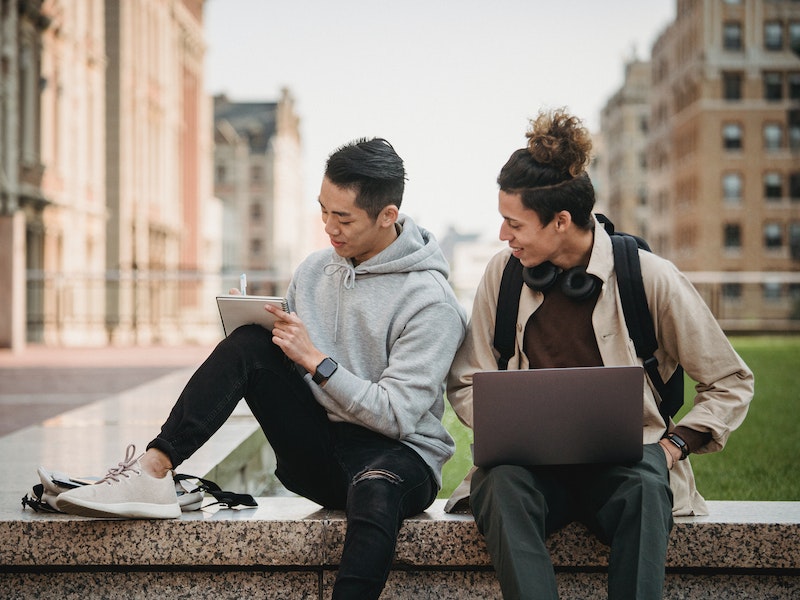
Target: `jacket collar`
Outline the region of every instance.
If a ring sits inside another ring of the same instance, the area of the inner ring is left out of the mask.
[[[592,215],[593,227],[594,227],[593,244],[589,263],[587,269],[587,273],[597,276],[605,285],[614,272],[614,263],[612,243],[609,235],[601,223]]]

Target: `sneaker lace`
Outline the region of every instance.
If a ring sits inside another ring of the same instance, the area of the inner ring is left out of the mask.
[[[105,482],[111,483],[111,481],[118,482],[120,477],[130,477],[126,472],[131,471],[138,475],[142,472],[138,466],[138,459],[135,455],[135,444],[130,444],[127,448],[125,458],[123,462],[118,463],[118,466],[110,468],[105,476],[97,482],[99,484]]]

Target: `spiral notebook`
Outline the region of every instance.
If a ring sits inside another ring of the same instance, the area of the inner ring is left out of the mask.
[[[609,366],[476,372],[473,376],[473,458],[475,466],[488,467],[500,464],[509,464],[527,466],[608,463],[622,464],[641,460],[643,451],[643,397],[644,373],[641,366]]]
[[[216,296],[217,302],[224,333],[226,337],[237,328],[244,325],[257,324],[271,331],[275,321],[275,316],[268,312],[263,306],[268,303],[273,304],[288,313],[288,306],[286,298],[273,296],[229,295]]]

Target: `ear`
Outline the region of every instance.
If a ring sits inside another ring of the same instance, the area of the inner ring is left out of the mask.
[[[556,231],[560,232],[564,232],[568,230],[572,222],[572,218],[570,212],[565,210],[562,210],[556,214],[554,220]]]
[[[390,227],[394,225],[399,216],[399,210],[397,206],[393,204],[390,204],[383,208],[379,215],[377,220],[379,225],[382,227]]]

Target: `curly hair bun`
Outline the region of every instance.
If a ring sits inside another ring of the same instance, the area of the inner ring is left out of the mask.
[[[526,134],[528,141],[527,149],[530,154],[538,163],[548,166],[566,176],[577,177],[589,163],[592,144],[589,133],[580,119],[567,113],[565,109],[559,109],[552,111],[541,111],[536,119],[531,121],[530,129]]]

